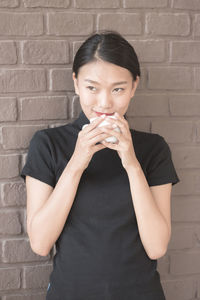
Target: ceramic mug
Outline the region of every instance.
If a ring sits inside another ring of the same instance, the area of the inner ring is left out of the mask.
[[[117,139],[115,136],[111,136],[109,137],[108,137],[104,140],[107,142],[113,143],[117,143],[118,140]],[[105,119],[97,126],[100,127],[110,124],[108,120],[109,119]],[[116,132],[121,132],[119,127],[115,124],[112,125],[112,126]],[[90,119],[90,123],[91,123],[96,119],[100,117],[95,117]],[[109,116],[106,118],[112,118],[116,119],[116,117],[112,115],[113,116]],[[84,124],[86,125],[83,125],[82,129],[86,127],[87,125],[88,127],[88,124]]]

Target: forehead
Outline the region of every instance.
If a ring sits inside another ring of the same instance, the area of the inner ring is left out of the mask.
[[[100,60],[96,60],[98,61],[91,62],[84,65],[79,69],[78,77],[82,80],[89,79],[99,82],[101,84],[113,84],[113,82],[126,81],[132,81],[132,76],[129,70],[127,69],[111,63]]]

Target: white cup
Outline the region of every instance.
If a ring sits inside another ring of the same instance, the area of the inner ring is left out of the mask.
[[[111,136],[109,137],[108,137],[104,140],[111,143],[117,143],[118,140],[117,139],[115,136]],[[97,126],[100,127],[104,126],[110,124],[112,123],[109,123],[108,119],[105,120],[105,119]],[[116,132],[121,132],[119,127],[115,124],[112,124],[112,126]],[[91,123],[96,119],[100,117],[95,117],[90,119],[90,123]],[[113,116],[108,116],[108,118],[112,118],[116,119],[116,117],[112,115]],[[86,125],[83,125],[82,129],[87,126],[88,126],[88,124],[84,124]]]

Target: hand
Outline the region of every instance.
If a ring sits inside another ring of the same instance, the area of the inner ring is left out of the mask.
[[[126,119],[118,114],[119,113],[115,113],[115,115],[117,119],[110,118],[108,117],[104,119],[108,119],[108,122],[112,124],[116,124],[120,129],[121,132],[117,132],[113,129],[107,128],[104,129],[105,132],[110,134],[110,136],[115,136],[118,140],[119,141],[115,144],[107,142],[105,140],[101,142],[102,144],[111,149],[116,150],[117,150],[119,157],[121,158],[122,164],[125,169],[129,167],[131,164],[138,165],[139,163],[135,154],[131,133],[129,127],[129,125]]]
[[[102,149],[106,148],[106,145],[101,144],[101,143],[100,142],[109,136],[109,133],[104,132],[106,126],[102,127],[98,127],[98,126],[104,119],[105,118],[99,117],[79,132],[74,152],[71,159],[73,162],[74,167],[82,170],[86,169],[94,153]],[[111,125],[107,125],[106,127],[110,126]],[[100,143],[100,144],[95,144],[99,142]]]

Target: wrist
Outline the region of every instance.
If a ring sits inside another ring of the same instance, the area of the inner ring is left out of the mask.
[[[142,168],[138,160],[135,160],[135,161],[131,163],[125,168],[127,172],[127,173],[132,172],[136,172],[142,170]]]
[[[80,167],[80,165],[78,165],[74,157],[72,156],[69,161],[67,165],[68,172],[75,174],[80,174],[78,173],[82,174],[83,173],[85,169]]]

